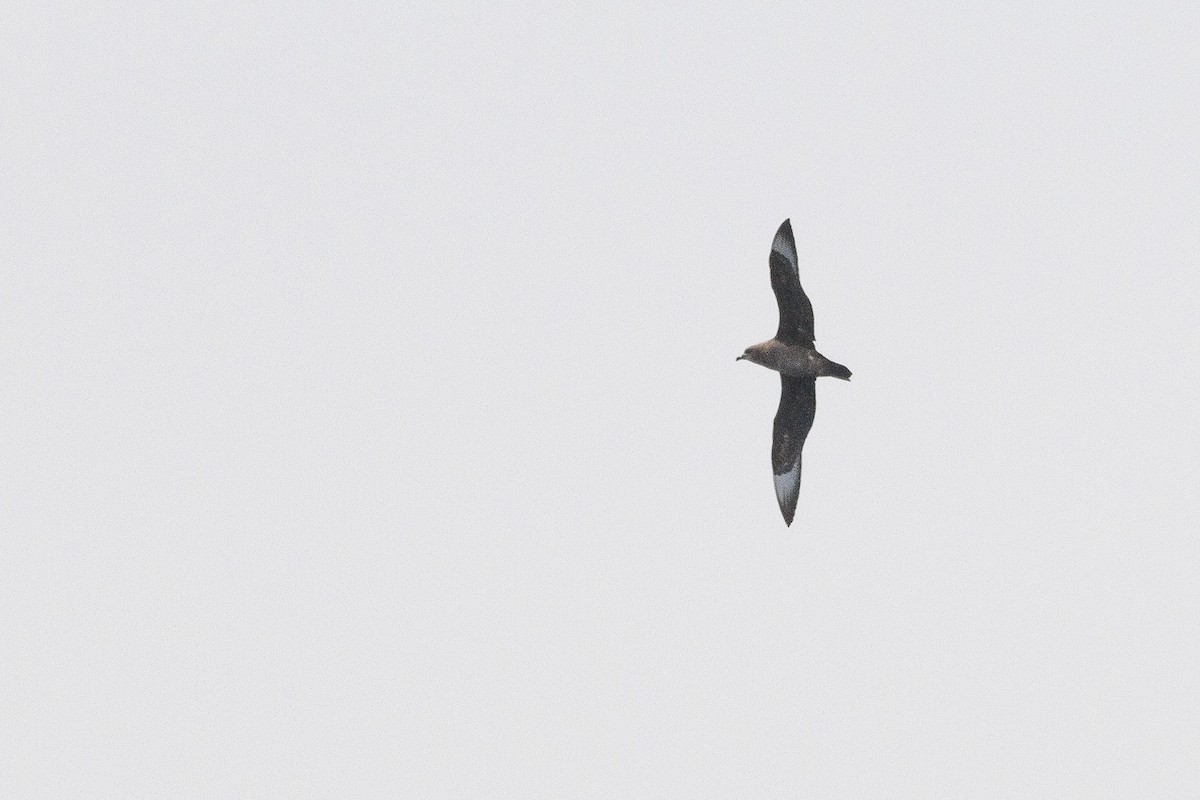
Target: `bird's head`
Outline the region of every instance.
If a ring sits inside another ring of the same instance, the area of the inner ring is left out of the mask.
[[[748,360],[754,363],[762,363],[762,344],[758,345],[753,345],[746,348],[742,355],[738,356],[735,361]]]

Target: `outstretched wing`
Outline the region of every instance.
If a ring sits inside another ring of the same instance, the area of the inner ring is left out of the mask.
[[[801,479],[801,458],[803,445],[814,421],[816,403],[815,388],[815,378],[804,378],[781,375],[782,387],[780,403],[774,421],[772,462],[777,500],[786,523],[790,527],[795,511]]]
[[[798,271],[797,251],[789,219],[784,221],[777,231],[773,242],[769,261],[772,287],[776,296],[779,309],[779,328],[775,337],[778,341],[790,344],[801,344],[811,347],[814,340],[814,319],[812,305],[801,286]]]

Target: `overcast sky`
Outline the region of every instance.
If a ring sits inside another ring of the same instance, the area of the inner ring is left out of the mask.
[[[832,4],[828,9],[526,5],[262,4],[11,4],[0,11],[0,615],[4,782],[14,797],[925,798],[1195,797],[1200,794],[1200,279],[1200,10],[1183,3]],[[776,330],[767,259],[773,231],[790,216],[822,353],[854,370],[853,382],[821,380],[795,523],[785,528],[774,497],[769,446],[779,378],[735,357]]]

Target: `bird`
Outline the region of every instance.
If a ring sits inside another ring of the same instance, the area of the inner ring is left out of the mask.
[[[748,347],[736,360],[746,360],[781,373],[781,396],[773,427],[772,465],[777,502],[786,524],[789,528],[794,517],[800,487],[802,449],[813,423],[816,407],[816,377],[827,376],[849,381],[852,374],[847,367],[829,360],[814,348],[814,318],[812,306],[800,283],[796,245],[789,217],[782,223],[775,234],[769,258],[771,283],[779,308],[779,327],[773,339]]]

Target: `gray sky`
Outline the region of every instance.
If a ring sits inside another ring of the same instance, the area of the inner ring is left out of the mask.
[[[1185,4],[967,4],[647,10],[634,6],[269,6],[14,4],[0,12],[4,147],[0,157],[0,622],[5,786],[20,797],[934,798],[1193,797],[1200,793],[1200,422],[1200,218],[1200,12]],[[785,529],[774,498],[769,453],[778,377],[734,357],[776,329],[766,261],[772,234],[790,216],[822,352],[854,370],[854,382],[821,381],[795,525]]]

